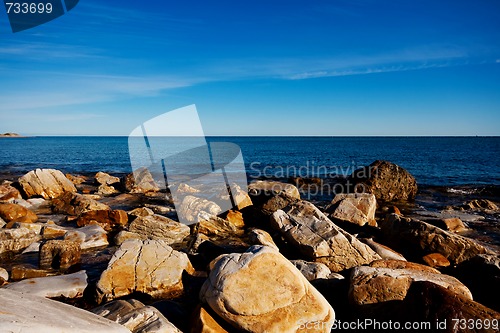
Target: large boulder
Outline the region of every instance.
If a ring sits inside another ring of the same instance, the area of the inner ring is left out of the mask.
[[[106,205],[84,195],[71,193],[66,193],[55,199],[52,202],[52,208],[55,213],[62,213],[70,215],[75,215],[77,216],[89,211],[96,210],[108,210],[111,208]]]
[[[330,332],[335,318],[334,310],[323,297],[289,261],[278,252],[270,247],[260,246],[254,246],[244,253],[236,253],[220,256],[211,265],[211,272],[200,293],[201,298],[222,318],[235,327],[250,332],[296,332],[312,326],[319,329],[312,329],[311,332]]]
[[[186,254],[173,250],[166,241],[160,240],[128,240],[123,243],[113,256],[109,263],[107,268],[101,275],[96,287],[97,287],[98,301],[109,300],[128,295],[135,292],[148,294],[154,298],[167,298],[177,296],[183,293],[182,273],[186,271],[191,274],[194,271]]]
[[[351,193],[349,194],[337,194],[326,209],[327,214],[330,218],[352,223],[361,226],[368,224],[375,227],[377,224],[375,220],[375,213],[377,206],[375,195],[367,193]]]
[[[36,214],[30,210],[22,206],[17,204],[7,203],[0,203],[0,218],[7,222],[22,222],[31,223],[35,222],[39,219]]]
[[[143,239],[163,240],[170,245],[177,243],[181,243],[190,233],[190,227],[160,215],[151,215],[149,216],[141,216],[136,218],[129,226],[129,231],[138,234]]]
[[[440,253],[445,257],[453,264],[458,264],[479,254],[483,254],[491,252],[482,245],[471,239],[452,233],[446,231],[427,223],[414,219],[401,217],[395,214],[390,214],[380,224],[384,238],[393,246],[403,252],[416,257],[420,257],[432,253]]]
[[[354,171],[348,180],[354,187],[355,192],[368,193],[374,194],[378,200],[384,201],[407,200],[415,198],[417,191],[417,184],[415,179],[408,171],[397,165],[386,161],[378,160],[367,166]]]
[[[42,333],[65,333],[69,332],[76,333],[130,333],[130,331],[124,327],[111,321],[77,307],[48,299],[27,293],[1,288],[0,291],[0,327],[2,332],[8,332],[29,333],[33,332]]]
[[[349,294],[349,298],[352,303],[359,306],[363,305],[380,303],[384,302],[402,300],[405,298],[409,288],[414,281],[428,281],[440,285],[449,290],[472,300],[472,295],[468,288],[455,278],[444,274],[434,273],[411,269],[395,269],[365,266],[361,266],[353,269],[351,276]]]
[[[81,227],[89,225],[100,225],[104,230],[109,231],[118,227],[123,227],[127,225],[128,221],[128,216],[126,212],[122,210],[93,210],[82,213],[77,220],[77,225]]]
[[[64,193],[68,192],[73,193],[77,191],[74,185],[61,171],[52,169],[36,169],[19,178],[19,183],[27,197],[30,198],[34,196],[41,196],[46,199],[52,199],[58,197]]]
[[[329,219],[317,208],[312,203],[305,201],[299,201],[271,214],[271,225],[280,232],[289,243],[296,248],[309,260],[324,263],[334,272],[369,263],[375,260],[381,259],[381,257],[365,244],[361,242],[356,238],[337,226]]]
[[[72,274],[65,275],[44,277],[27,279],[7,285],[4,288],[30,294],[50,298],[63,297],[70,298],[81,297],[87,285],[87,273],[83,270]]]

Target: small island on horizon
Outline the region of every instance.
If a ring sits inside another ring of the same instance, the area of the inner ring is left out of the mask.
[[[0,138],[3,138],[16,137],[16,138],[23,137],[23,136],[17,133],[8,132],[6,133],[0,134]]]

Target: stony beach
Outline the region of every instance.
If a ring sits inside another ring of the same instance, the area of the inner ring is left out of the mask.
[[[176,192],[183,192],[193,210],[200,207],[209,212],[189,225],[179,223],[172,196],[159,186],[146,169],[137,179],[132,175],[115,175],[102,172],[90,175],[65,174],[56,169],[37,169],[22,175],[3,174],[0,183],[0,332],[276,332],[385,331],[395,329],[419,332],[427,323],[434,332],[497,332],[500,318],[500,234],[497,221],[500,217],[499,195],[493,190],[481,193],[455,192],[444,193],[432,188],[420,188],[412,175],[401,167],[387,161],[377,161],[341,179],[299,178],[253,180],[247,189],[237,192],[237,207],[222,213],[213,201],[196,197],[197,188],[180,184]],[[344,188],[343,193],[331,193],[336,184]]]

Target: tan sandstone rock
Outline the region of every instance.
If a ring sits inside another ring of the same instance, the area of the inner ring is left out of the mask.
[[[190,233],[190,229],[188,226],[163,216],[159,215],[150,215],[148,216],[141,216],[136,218],[129,226],[128,230],[139,235],[144,239],[164,240],[169,245],[182,242]]]
[[[367,193],[351,193],[349,194],[337,194],[326,209],[327,214],[330,218],[352,223],[362,226],[366,224],[373,226],[377,225],[375,218],[375,213],[377,206],[375,195]]]
[[[274,332],[278,333],[297,332],[303,326],[313,323],[321,323],[319,330],[309,330],[313,332],[330,332],[335,316],[333,309],[324,298],[305,278],[296,267],[274,249],[263,246],[254,246],[244,253],[236,253],[220,256],[211,265],[211,271],[208,279],[203,286],[200,295],[219,316],[235,327],[250,332]]]
[[[372,304],[390,301],[401,300],[405,298],[409,288],[414,281],[428,281],[441,286],[451,291],[461,295],[472,300],[472,296],[468,288],[455,278],[447,275],[421,271],[410,269],[396,269],[362,266],[353,269],[351,276],[349,294],[349,298],[352,303],[356,305],[361,305]]]
[[[101,226],[104,230],[109,231],[115,228],[119,227],[123,227],[127,225],[128,221],[128,216],[126,212],[122,210],[93,210],[82,213],[77,220],[77,224],[79,227],[96,224]]]
[[[74,185],[61,171],[52,169],[36,169],[19,178],[19,183],[28,198],[35,196],[41,196],[46,199],[53,199],[67,192],[72,193],[76,192],[76,189]]]
[[[0,203],[0,217],[6,222],[22,222],[31,223],[35,222],[39,219],[36,214],[30,210],[20,205],[9,203]]]
[[[154,298],[167,298],[180,295],[183,291],[182,274],[184,270],[192,274],[193,269],[189,260],[186,254],[173,250],[166,241],[160,240],[128,240],[123,243],[115,253],[110,261],[106,270],[102,273],[97,285],[98,297],[98,301],[109,300],[128,295],[135,292],[144,293],[148,294]]]

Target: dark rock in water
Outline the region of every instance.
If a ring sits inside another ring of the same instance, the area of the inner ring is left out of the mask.
[[[487,210],[498,211],[499,207],[493,202],[489,200],[483,199],[475,199],[470,201],[469,201],[458,207],[458,209],[463,210]]]
[[[44,269],[48,269],[52,268],[57,269],[63,269],[68,268],[80,262],[81,252],[79,243],[67,240],[50,240],[41,245],[40,250],[40,268]]]
[[[467,285],[472,292],[476,301],[489,307],[497,311],[500,311],[500,254],[490,255],[483,254],[474,257],[458,265],[454,271],[454,275]]]
[[[37,221],[39,219],[35,213],[20,205],[8,203],[0,203],[0,218],[7,222],[21,222],[32,223]]]
[[[77,226],[81,227],[89,225],[94,224],[100,225],[104,230],[109,231],[117,227],[123,227],[127,225],[128,221],[128,216],[126,212],[122,210],[94,210],[83,213],[77,220]]]
[[[77,191],[73,183],[67,178],[64,175],[61,171],[52,169],[36,169],[19,178],[19,183],[27,197],[30,198],[36,196],[40,196],[46,199],[51,199],[56,198],[65,193],[73,193]]]
[[[471,239],[445,231],[430,224],[414,219],[401,217],[395,214],[391,214],[378,224],[381,226],[383,236],[390,245],[403,253],[407,257],[419,258],[427,254],[438,252],[444,256],[453,264],[457,264],[473,257],[479,254],[483,254],[491,252],[482,245]]]
[[[377,160],[370,165],[354,171],[348,180],[354,187],[354,192],[363,193],[371,193],[375,195],[378,200],[384,201],[407,200],[414,199],[417,193],[417,184],[415,178],[407,171],[398,165],[385,161]]]

